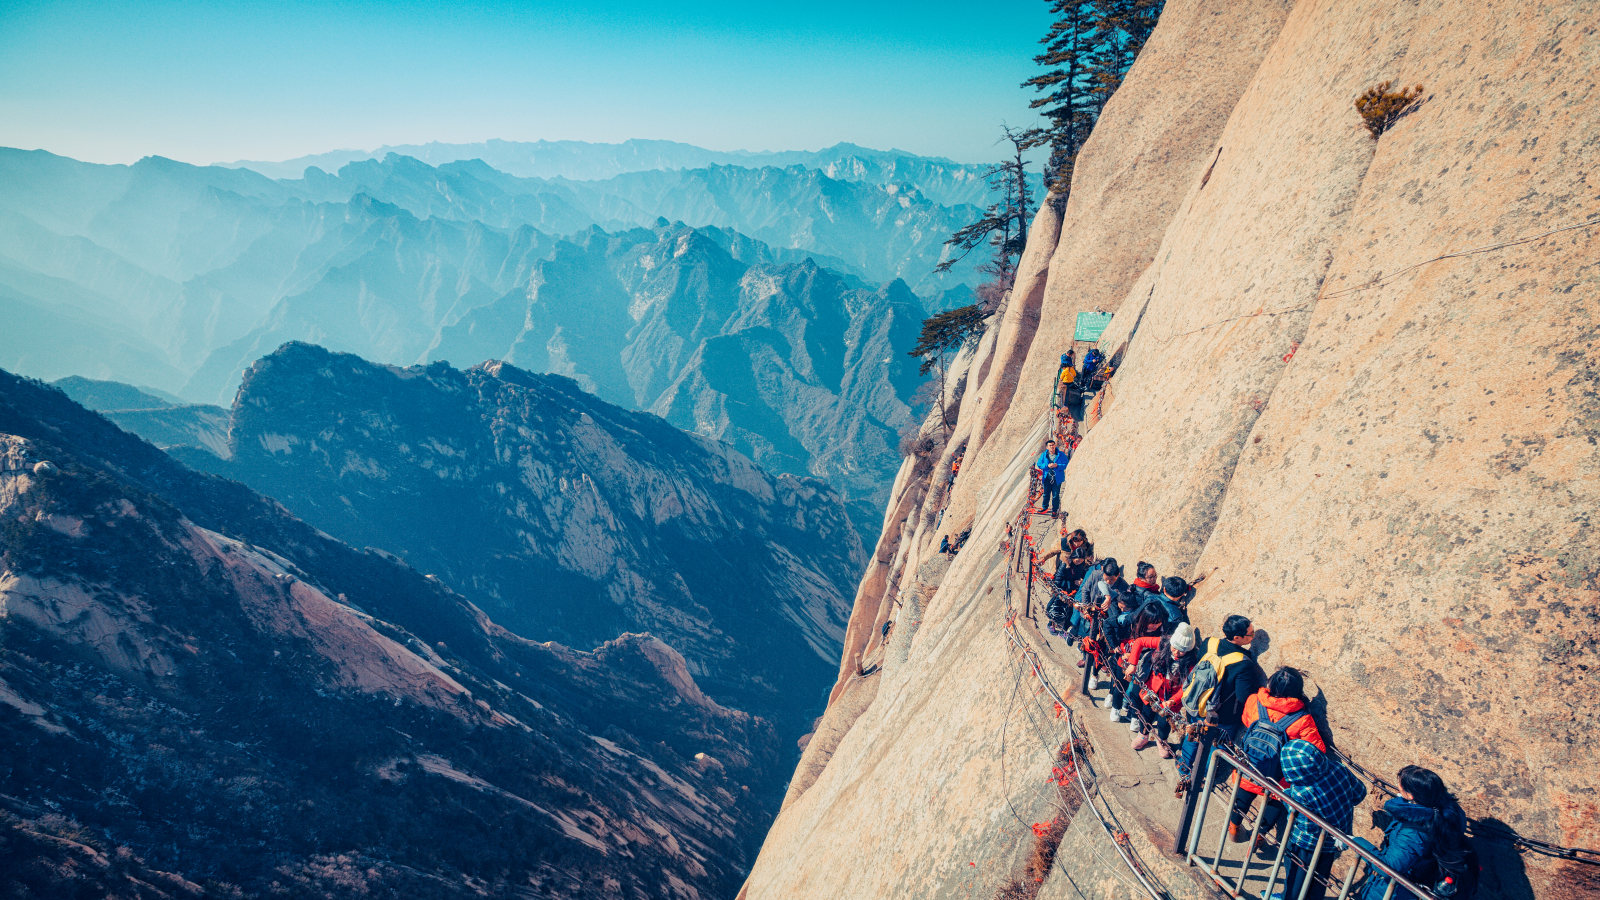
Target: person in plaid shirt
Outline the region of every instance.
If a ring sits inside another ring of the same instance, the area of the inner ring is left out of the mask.
[[[1288,796],[1346,834],[1352,830],[1354,809],[1366,796],[1368,787],[1345,768],[1307,741],[1296,739],[1285,744],[1279,756]],[[1297,817],[1288,839],[1287,872],[1284,897],[1296,900],[1308,875],[1307,869],[1322,829],[1305,817]],[[1323,900],[1325,885],[1336,857],[1343,847],[1330,837],[1325,842],[1315,868],[1313,882],[1304,895],[1304,900]]]

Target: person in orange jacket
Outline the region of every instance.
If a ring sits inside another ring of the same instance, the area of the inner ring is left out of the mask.
[[[1286,666],[1278,669],[1264,687],[1246,701],[1242,714],[1242,744],[1265,712],[1267,723],[1276,724],[1289,719],[1289,724],[1281,730],[1283,745],[1293,740],[1304,740],[1326,754],[1327,748],[1316,722],[1308,709],[1309,703],[1304,694],[1303,676],[1299,670]],[[1264,789],[1235,772],[1240,788],[1231,811],[1228,829],[1231,840],[1242,841],[1248,836],[1242,825],[1243,817]],[[1276,800],[1268,797],[1261,812],[1262,821],[1257,833],[1262,835],[1275,826],[1285,807]],[[1286,786],[1280,777],[1280,786]]]

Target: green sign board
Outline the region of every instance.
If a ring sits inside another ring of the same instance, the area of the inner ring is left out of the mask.
[[[1074,340],[1090,342],[1098,341],[1108,326],[1113,317],[1113,313],[1099,312],[1079,312],[1077,317]]]

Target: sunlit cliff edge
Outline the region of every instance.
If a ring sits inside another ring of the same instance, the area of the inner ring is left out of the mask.
[[[1099,345],[1120,363],[1061,490],[1069,525],[1088,529],[1100,554],[1154,562],[1162,573],[1206,578],[1190,613],[1208,635],[1232,612],[1248,614],[1268,636],[1263,666],[1298,665],[1313,679],[1340,749],[1378,773],[1416,762],[1441,772],[1472,816],[1563,846],[1600,847],[1600,686],[1600,563],[1591,518],[1600,500],[1600,224],[1600,189],[1592,170],[1600,148],[1600,39],[1589,3],[1173,0],[1126,82],[1109,103],[1079,160],[1064,212],[1046,205],[1036,217],[1014,288],[977,347],[958,359],[947,402],[959,412],[947,437],[934,416],[900,472],[854,606],[838,682],[740,898],[991,898],[1029,850],[1053,756],[1017,721],[1035,686],[1017,681],[1003,630],[1004,532],[1023,505],[1028,468],[1043,439],[1051,382],[1080,310],[1117,313]],[[1040,898],[1137,896],[1088,821],[1073,821]],[[1487,871],[1483,896],[1579,897],[1600,889],[1591,868],[1529,854]],[[1115,776],[1100,787],[1124,806],[1134,843],[1175,896],[1203,896],[1159,835]],[[1375,141],[1351,104],[1361,91],[1386,80],[1424,86],[1423,103]],[[940,538],[972,529],[966,548],[953,558],[939,554]],[[953,487],[950,462],[965,458]]]

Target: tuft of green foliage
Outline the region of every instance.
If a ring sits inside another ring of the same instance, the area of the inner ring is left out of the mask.
[[[918,373],[925,376],[934,371],[938,373],[936,403],[939,409],[941,420],[947,434],[951,426],[946,407],[946,357],[951,353],[976,344],[983,334],[987,315],[979,305],[973,304],[933,315],[923,321],[918,341],[907,354],[921,359]]]
[[[907,354],[920,358],[919,374],[926,375],[942,364],[942,360],[946,354],[977,343],[984,330],[984,315],[977,305],[973,304],[933,315],[923,321],[918,343]]]
[[[1424,87],[1420,84],[1394,89],[1392,81],[1385,81],[1365,91],[1355,100],[1354,104],[1371,136],[1376,139],[1392,127],[1398,120],[1416,109],[1420,103]]]

